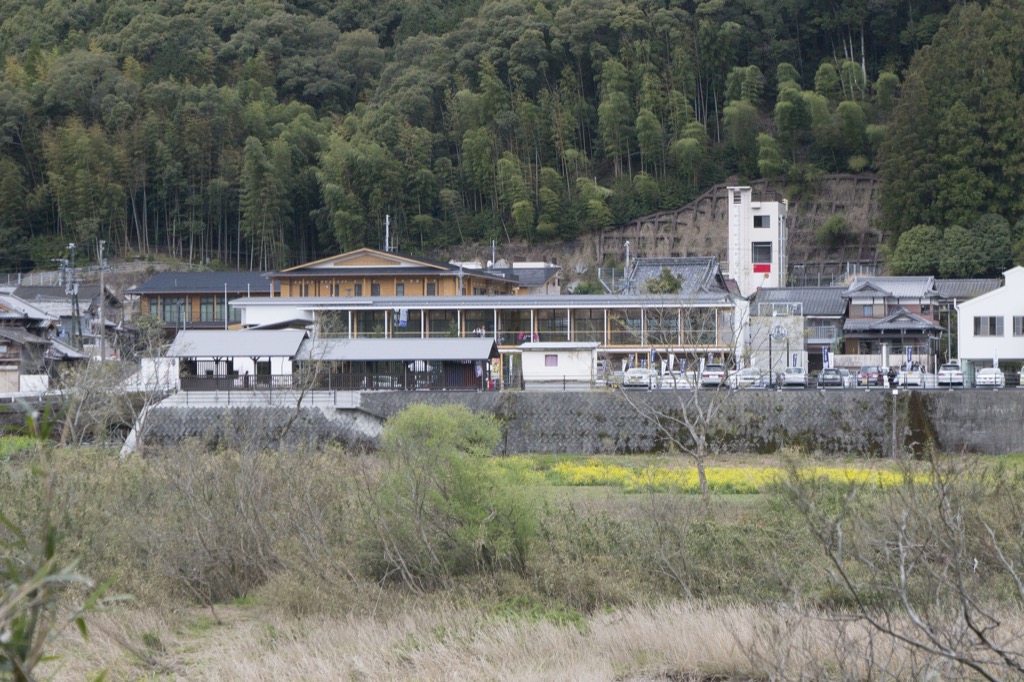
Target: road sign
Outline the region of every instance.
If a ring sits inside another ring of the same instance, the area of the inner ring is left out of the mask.
[[[772,339],[778,341],[782,340],[786,338],[786,330],[784,326],[779,324],[777,324],[772,327],[770,332]]]

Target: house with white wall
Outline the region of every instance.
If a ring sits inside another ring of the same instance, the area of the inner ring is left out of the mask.
[[[769,201],[753,201],[751,186],[737,186],[727,188],[729,198],[728,265],[728,276],[737,283],[741,295],[749,297],[762,287],[780,287],[786,285],[785,273],[788,266],[786,254],[788,203],[785,199]]]
[[[1004,363],[1024,363],[1024,267],[1018,266],[1004,272],[1004,283],[1001,287],[957,305],[958,355],[966,370],[995,366]]]

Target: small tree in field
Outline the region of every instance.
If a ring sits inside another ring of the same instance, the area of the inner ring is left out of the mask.
[[[634,398],[627,390],[620,392],[642,418],[654,426],[670,450],[687,455],[692,459],[696,470],[705,509],[710,507],[710,493],[706,472],[707,463],[714,450],[714,428],[720,412],[729,394],[725,375],[717,385],[706,384],[702,380],[702,363],[699,358],[692,358],[678,376],[671,373],[662,377],[662,387],[674,388],[675,404],[668,410],[662,404]],[[734,333],[732,312],[726,314],[713,308],[687,308],[682,315],[683,334],[695,344],[719,345],[722,338],[732,338]],[[653,306],[646,308],[648,342],[661,350],[660,355],[672,355],[671,347],[678,344],[680,315],[676,306]],[[735,346],[730,343],[730,350],[723,354],[722,364],[728,369],[735,357]]]
[[[417,591],[444,584],[455,575],[502,569],[520,571],[525,570],[527,552],[534,526],[532,505],[489,457],[500,440],[501,431],[495,417],[475,414],[463,406],[451,405],[438,408],[418,403],[391,418],[385,425],[380,448],[383,470],[378,480],[368,482],[365,507],[372,532],[368,560],[372,574],[380,580],[396,578]]]

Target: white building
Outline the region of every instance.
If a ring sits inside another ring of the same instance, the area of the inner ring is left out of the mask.
[[[785,287],[787,236],[788,202],[784,199],[780,201],[753,201],[751,188],[747,186],[728,187],[729,209],[728,276],[736,282],[743,297],[749,297],[762,287]]]
[[[1017,362],[1024,361],[1024,267],[1017,266],[1003,273],[1005,282],[1002,287],[961,303],[957,307],[959,356],[966,369],[994,366],[1003,361]]]
[[[529,342],[521,345],[522,374],[524,385],[531,389],[548,388],[555,390],[586,389],[594,385],[598,343],[548,342]]]

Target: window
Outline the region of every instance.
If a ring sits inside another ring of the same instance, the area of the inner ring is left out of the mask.
[[[753,218],[753,228],[770,228],[770,215],[755,215]]]
[[[984,337],[999,337],[1003,336],[1003,317],[986,317],[982,316],[974,318],[974,335]]]
[[[863,306],[862,317],[874,317],[874,306],[871,304],[867,304]]]
[[[362,296],[363,294],[363,288],[361,283],[355,283],[354,286],[354,295],[357,296]]]
[[[162,312],[161,319],[166,323],[176,324],[185,320],[185,299],[182,297],[166,297],[162,299]]]
[[[752,242],[752,263],[758,264],[772,263],[772,242]]]
[[[1024,317],[1020,316],[1015,316],[1013,319],[1013,336],[1024,336]]]
[[[741,196],[741,192],[737,191],[736,190],[733,194],[733,203],[736,204],[741,204],[742,200]]]
[[[545,367],[558,367],[558,358],[557,354],[545,354]]]
[[[371,296],[380,296],[380,282],[371,282]]]
[[[395,292],[396,296],[405,296],[405,287],[404,283],[396,283],[396,290]]]
[[[436,283],[432,282],[427,283],[426,290],[426,295],[433,296],[437,295],[436,287]]]
[[[241,307],[229,307],[229,323],[241,323],[242,311]]]
[[[212,322],[216,320],[215,313],[215,299],[211,296],[202,296],[200,299],[200,321],[205,322]]]

